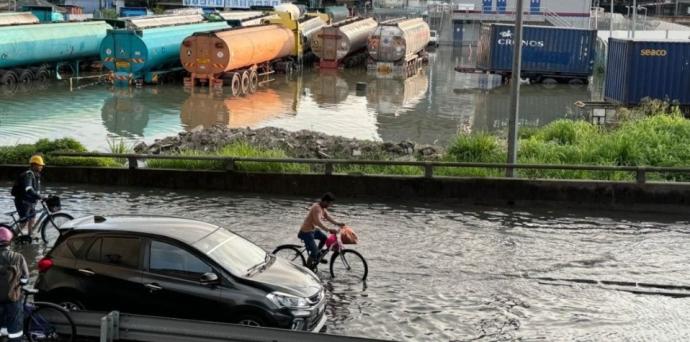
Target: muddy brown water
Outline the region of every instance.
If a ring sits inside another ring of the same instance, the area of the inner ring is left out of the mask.
[[[362,69],[331,71],[308,70],[290,77],[278,74],[255,94],[240,97],[208,95],[204,88],[193,93],[184,90],[181,83],[147,86],[141,89],[118,89],[105,85],[95,85],[70,92],[68,84],[57,82],[45,85],[33,85],[16,89],[0,88],[0,145],[33,142],[41,138],[73,137],[85,143],[89,149],[108,150],[107,139],[122,138],[132,142],[143,140],[148,142],[200,126],[204,127],[219,124],[235,127],[253,127],[274,126],[292,130],[306,129],[355,138],[389,141],[413,140],[422,143],[446,144],[459,132],[504,130],[508,120],[510,98],[507,85],[490,91],[477,89],[480,85],[476,78],[453,71],[455,65],[473,63],[470,56],[476,51],[443,47],[430,54],[430,63],[421,73],[406,80],[382,79],[370,76]],[[524,126],[540,126],[557,119],[578,116],[574,103],[579,100],[590,100],[598,92],[594,86],[561,86],[525,85],[522,89],[520,122]],[[365,82],[368,88],[363,92],[356,92],[357,82]]]
[[[598,211],[542,210],[457,206],[450,203],[400,202],[357,202],[342,198],[333,210],[335,216],[354,227],[360,236],[360,245],[353,246],[368,259],[370,270],[368,283],[343,283],[321,274],[329,293],[327,326],[329,333],[412,341],[690,341],[690,298],[690,271],[690,231],[686,214],[678,216]],[[287,197],[215,192],[202,192],[96,187],[52,187],[51,191],[62,194],[64,209],[74,215],[128,213],[175,215],[216,223],[241,234],[268,250],[282,243],[297,243],[296,232],[310,202],[309,198]],[[44,252],[40,247],[27,247],[22,250],[33,266]],[[8,186],[0,192],[0,208],[11,208]]]

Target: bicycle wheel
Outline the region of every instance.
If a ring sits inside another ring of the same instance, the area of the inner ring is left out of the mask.
[[[355,250],[345,249],[339,252],[335,252],[332,256],[330,262],[330,272],[332,277],[345,280],[358,281],[362,281],[366,280],[368,273],[368,266],[363,256]]]
[[[52,246],[59,237],[60,235],[59,227],[66,222],[70,221],[74,218],[70,215],[65,213],[55,213],[46,218],[43,222],[40,228],[43,242],[47,244],[48,246]]]
[[[300,246],[296,245],[281,245],[276,248],[272,253],[278,257],[289,261],[293,263],[297,263],[299,265],[306,266],[306,260],[300,249]]]
[[[73,341],[77,335],[74,323],[67,310],[55,304],[42,302],[34,302],[34,309],[25,321],[24,332],[29,341],[37,342],[38,341],[65,341],[69,342]]]

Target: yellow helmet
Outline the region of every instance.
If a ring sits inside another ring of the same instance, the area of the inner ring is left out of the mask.
[[[44,160],[43,160],[42,156],[36,155],[35,155],[30,158],[30,164],[36,164],[41,166],[45,166]]]

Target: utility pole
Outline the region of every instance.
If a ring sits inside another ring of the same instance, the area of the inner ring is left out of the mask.
[[[675,3],[675,16],[677,17],[679,14],[679,0],[676,0]]]
[[[610,37],[614,36],[613,35],[613,31],[614,9],[614,0],[610,0]],[[607,49],[608,47],[608,42],[607,44]]]
[[[633,12],[632,17],[632,36],[633,40],[635,38],[635,34],[637,22],[637,0],[633,0],[633,4],[632,8]]]
[[[513,60],[511,86],[511,101],[508,138],[508,147],[507,164],[517,164],[517,153],[518,145],[517,137],[518,129],[520,84],[523,31],[523,0],[516,0],[516,13],[513,44]],[[515,177],[515,171],[511,166],[506,169],[506,177]]]

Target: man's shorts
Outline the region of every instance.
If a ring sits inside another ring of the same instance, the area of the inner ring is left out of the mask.
[[[32,203],[24,201],[20,199],[15,199],[15,206],[20,219],[30,219],[35,217],[36,213],[35,207],[35,203]]]
[[[16,302],[0,303],[0,326],[1,330],[6,331],[10,341],[20,341],[23,334],[23,315],[22,300]]]

